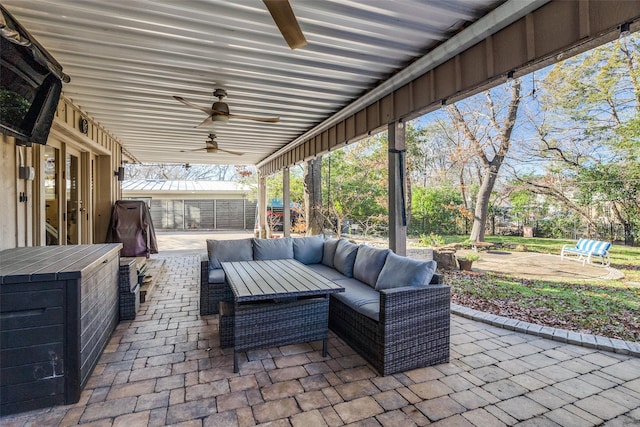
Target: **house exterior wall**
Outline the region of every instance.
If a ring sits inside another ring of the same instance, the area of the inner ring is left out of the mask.
[[[16,146],[14,138],[0,135],[2,166],[0,177],[0,213],[0,249],[27,246],[31,236],[31,232],[28,226],[32,216],[33,192],[29,181],[19,180],[17,176],[20,158],[20,150],[22,150],[23,164],[31,164],[31,155],[25,148]],[[27,201],[23,201],[26,193]]]
[[[26,246],[42,246],[51,244],[87,244],[104,242],[113,203],[121,197],[120,185],[113,173],[122,162],[122,148],[120,142],[94,120],[72,103],[71,99],[61,96],[46,146],[38,144],[27,146],[16,145],[16,139],[0,134],[0,151],[2,162],[0,183],[0,250]],[[47,152],[56,151],[55,171],[56,191],[48,193],[45,189],[46,160]],[[34,174],[33,179],[20,179],[19,166],[33,167]],[[47,221],[56,225],[56,239],[52,240],[51,233],[47,234]],[[88,124],[87,133],[80,131],[80,120],[86,120]],[[73,159],[73,169],[67,168],[67,159]],[[70,180],[68,175],[71,169],[76,179]],[[50,209],[53,203],[58,209]],[[74,188],[67,189],[68,184]]]

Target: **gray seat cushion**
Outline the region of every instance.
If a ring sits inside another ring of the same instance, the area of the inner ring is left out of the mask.
[[[294,259],[304,264],[317,264],[322,262],[324,243],[324,235],[314,235],[316,236],[311,236],[293,239],[293,243]]]
[[[324,242],[323,251],[322,264],[332,268],[334,267],[334,259],[336,248],[339,240],[333,239],[329,239]]]
[[[209,269],[221,269],[221,262],[249,261],[253,259],[253,252],[252,239],[224,240],[219,240],[207,239],[207,247],[209,262]]]
[[[223,269],[219,268],[221,269],[209,269],[208,276],[208,282],[211,283],[221,284],[225,282],[226,277]]]
[[[390,251],[387,249],[380,249],[364,245],[360,245],[358,249],[354,264],[353,277],[363,282],[372,287],[375,287],[379,274],[383,267],[388,254]]]
[[[358,249],[359,246],[344,239],[340,239],[337,245],[333,263],[335,269],[339,271],[347,277],[353,277],[353,269]]]
[[[343,274],[334,269],[323,264],[311,264],[306,266],[307,267],[326,278],[330,280],[334,281],[347,278]]]
[[[293,243],[293,239],[289,237],[288,238],[270,239],[259,239],[257,238],[253,239],[253,256],[255,260],[294,259]]]
[[[332,294],[332,296],[339,300],[352,309],[368,317],[377,321],[379,320],[380,302],[380,293],[368,285],[361,282],[356,279],[349,279],[335,280],[336,284],[345,288],[345,292]]]
[[[407,286],[429,285],[437,265],[435,261],[420,261],[397,255],[391,251],[387,257],[384,265],[375,285],[376,290],[388,289]]]

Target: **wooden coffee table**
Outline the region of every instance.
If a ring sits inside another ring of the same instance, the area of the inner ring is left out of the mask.
[[[234,296],[234,372],[238,372],[238,352],[318,340],[323,340],[323,356],[327,356],[329,297],[331,293],[343,292],[344,289],[293,259],[277,260],[229,262],[221,263]]]

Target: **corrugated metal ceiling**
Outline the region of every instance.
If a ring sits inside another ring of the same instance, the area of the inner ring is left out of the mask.
[[[255,164],[336,112],[467,25],[501,4],[505,0],[291,0],[292,6],[308,42],[307,46],[292,51],[288,48],[263,3],[257,0],[241,1],[209,0],[205,1],[3,0],[3,4],[63,66],[72,81],[64,86],[64,93],[117,137],[130,152],[143,162],[245,164]],[[207,115],[178,102],[171,97],[175,94],[207,108],[217,99],[212,96],[214,88],[225,88],[228,94],[226,101],[232,113],[256,116],[279,116],[280,123],[262,123],[237,119],[208,128],[195,128]],[[220,148],[246,153],[240,157],[223,153],[180,152],[203,148],[209,132],[216,132]]]

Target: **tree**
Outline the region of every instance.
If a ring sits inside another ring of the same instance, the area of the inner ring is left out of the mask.
[[[512,216],[523,225],[529,225],[529,218],[535,202],[535,194],[526,190],[519,190],[514,192],[510,195],[511,213]]]
[[[244,166],[224,165],[201,165],[179,164],[126,164],[125,168],[126,170],[125,175],[127,179],[152,179],[175,180],[202,180],[225,181],[233,181],[239,178],[239,171],[243,170]]]
[[[531,118],[539,138],[536,155],[547,162],[546,173],[536,179],[520,179],[526,187],[538,193],[549,195],[564,204],[567,209],[579,213],[588,226],[589,235],[597,230],[601,218],[610,218],[619,223],[640,228],[640,157],[640,37],[636,34],[602,46],[554,66],[541,83],[539,110]],[[574,189],[573,196],[567,189]]]
[[[414,229],[418,228],[420,233],[457,234],[457,221],[461,216],[459,210],[462,204],[462,200],[460,194],[455,188],[449,187],[441,188],[433,187],[429,188],[421,187],[416,187],[413,193],[413,201]]]
[[[339,236],[341,234],[344,222],[348,219],[353,221],[365,229],[370,229],[377,225],[385,225],[387,218],[388,205],[387,194],[387,164],[386,151],[382,148],[387,146],[385,132],[358,142],[343,149],[334,151],[323,157],[322,173],[323,177],[324,199],[324,215],[327,221]]]
[[[301,166],[294,166],[290,168],[289,186],[290,194],[290,202],[297,204],[304,204],[303,170]],[[278,200],[283,200],[283,173],[280,172],[267,177],[267,201]]]
[[[511,145],[511,137],[516,121],[518,109],[521,100],[520,93],[521,84],[519,78],[511,82],[506,88],[510,93],[506,110],[496,103],[494,98],[500,88],[485,92],[487,101],[482,110],[468,111],[463,113],[455,103],[447,108],[454,125],[464,136],[465,141],[475,154],[482,167],[480,186],[477,194],[472,228],[470,236],[471,241],[484,241],[488,210],[491,195],[497,179],[499,171],[506,157]]]

